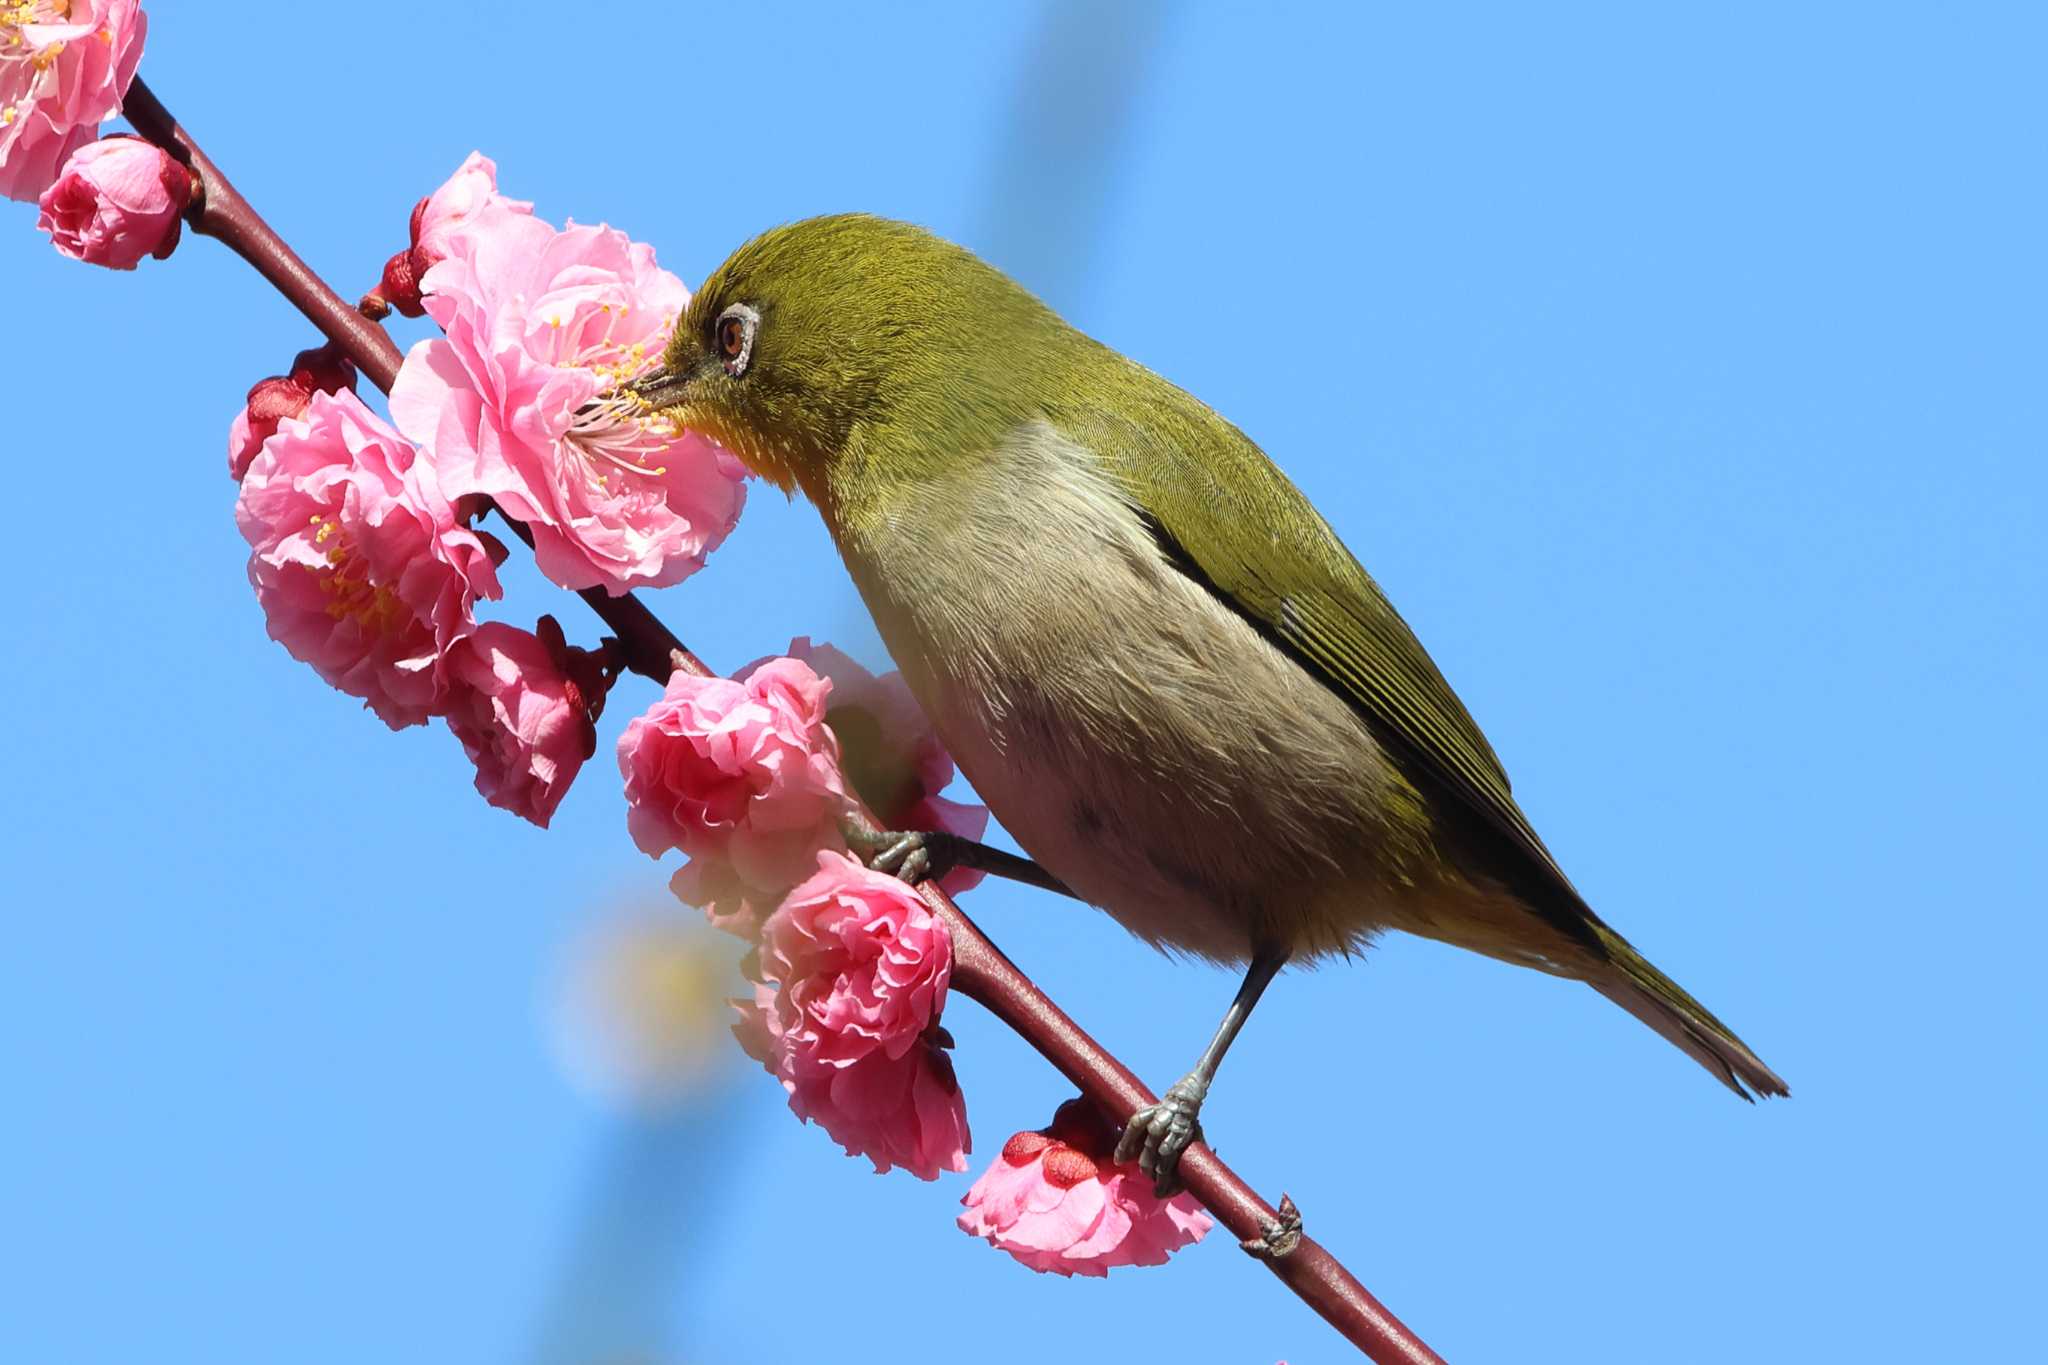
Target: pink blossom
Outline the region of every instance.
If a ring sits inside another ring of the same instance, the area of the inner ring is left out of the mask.
[[[121,134],[84,145],[70,156],[59,178],[40,195],[38,228],[49,233],[60,254],[113,269],[132,269],[146,256],[167,257],[180,239],[180,218],[192,196],[191,174],[161,149],[139,138]]]
[[[914,891],[895,877],[872,871],[843,853],[819,853],[817,874],[793,890],[764,926],[755,1015],[740,1028],[741,1039],[781,1080],[799,1117],[818,1123],[852,1155],[865,1155],[880,1172],[899,1166],[929,1180],[943,1170],[964,1170],[970,1142],[963,1099],[946,1052],[950,1040],[939,1026],[951,971],[951,936]]]
[[[627,778],[630,827],[643,850],[656,857],[674,847],[691,858],[670,882],[680,900],[703,907],[715,926],[744,937],[755,937],[762,920],[795,883],[811,873],[817,850],[846,851],[842,824],[848,791],[857,791],[890,829],[933,829],[979,839],[989,819],[986,808],[937,797],[954,772],[952,762],[897,673],[877,677],[839,650],[798,636],[786,656],[770,656],[741,669],[738,682],[677,676],[666,695],[621,740],[620,761]],[[979,871],[954,868],[939,883],[955,895],[981,880]],[[661,750],[678,741],[692,748],[687,759]]]
[[[956,1220],[964,1232],[984,1238],[1033,1270],[1064,1275],[1103,1276],[1113,1266],[1163,1264],[1171,1252],[1199,1240],[1214,1223],[1186,1191],[1162,1201],[1136,1167],[1118,1167],[1111,1159],[1116,1136],[1089,1101],[1077,1098],[1062,1105],[1046,1129],[1015,1134],[962,1200],[967,1209]]]
[[[346,391],[314,394],[301,417],[284,419],[247,469],[236,508],[237,524],[253,549],[248,570],[272,636],[339,690],[360,697],[392,729],[422,722],[441,707],[448,687],[442,658],[454,642],[474,628],[473,601],[500,595],[491,551],[480,536],[461,525],[425,461],[353,394]]]
[[[675,889],[686,901],[714,906],[714,923],[744,933],[758,927],[758,916],[813,870],[820,846],[843,847],[837,824],[846,806],[836,744],[824,720],[829,685],[799,661],[784,659],[757,666],[743,682],[675,673],[660,700],[628,725],[617,746],[628,804],[628,827],[637,845],[651,857],[678,848],[694,861],[677,876]]]
[[[230,476],[240,481],[258,452],[285,417],[302,417],[314,393],[354,389],[356,379],[355,367],[330,343],[298,352],[287,375],[266,377],[249,389],[244,406],[231,423],[228,446]]]
[[[451,496],[484,494],[532,531],[539,568],[561,586],[612,591],[674,584],[695,571],[735,524],[743,502],[743,468],[716,444],[647,413],[619,386],[654,367],[690,294],[679,280],[656,265],[653,250],[608,227],[573,226],[560,232],[529,214],[486,200],[447,241],[448,254],[420,280],[425,307],[447,336],[418,343],[407,356],[391,396],[394,419],[401,430],[429,451]]]
[[[510,199],[498,193],[496,163],[474,150],[447,182],[414,205],[409,227],[410,244],[388,260],[377,295],[405,317],[420,317],[424,313],[419,284],[429,269],[452,251],[459,237],[489,209],[531,215],[531,202]]]
[[[990,818],[986,806],[949,800],[939,795],[954,778],[955,763],[897,670],[877,676],[838,648],[799,636],[790,643],[788,656],[808,663],[833,684],[827,719],[837,739],[846,780],[885,829],[896,831],[941,831],[971,840],[981,840]],[[984,874],[973,868],[954,868],[939,880],[948,893],[958,895],[979,884]]]
[[[595,751],[595,723],[610,683],[591,653],[567,646],[559,625],[550,617],[541,618],[538,634],[497,622],[486,622],[453,644],[448,653],[449,694],[444,717],[477,768],[476,787],[491,805],[510,810],[544,829],[584,761]]]
[[[137,0],[11,0],[0,8],[0,194],[16,200],[35,201],[57,180],[60,169],[73,153],[96,137],[99,124],[118,112],[142,52],[147,23]]]

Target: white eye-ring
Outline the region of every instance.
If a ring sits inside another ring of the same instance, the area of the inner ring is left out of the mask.
[[[732,304],[720,314],[713,328],[713,343],[727,373],[735,379],[744,373],[750,361],[760,320],[756,310],[745,304]]]

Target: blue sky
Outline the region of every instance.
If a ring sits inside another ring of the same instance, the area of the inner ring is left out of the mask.
[[[335,15],[154,4],[144,76],[307,259],[352,297],[402,242],[408,208],[478,146],[544,215],[624,226],[691,282],[765,225],[856,207],[918,221],[988,253],[1087,330],[1201,395],[1265,445],[1386,586],[1502,753],[1529,814],[1593,904],[1787,1076],[1795,1098],[1751,1109],[1593,992],[1408,939],[1356,965],[1282,977],[1229,1059],[1207,1117],[1217,1145],[1451,1360],[2008,1359],[2033,1346],[2042,1151],[2043,483],[2042,18],[2033,7],[1721,6],[1708,15],[1612,7],[1151,7],[1088,21],[1076,7],[681,7],[584,15],[520,4]],[[12,947],[0,960],[0,1055],[11,1099],[0,1137],[0,1359],[83,1361],[718,1362],[1108,1359],[1164,1331],[1204,1362],[1341,1361],[1344,1345],[1219,1236],[1160,1268],[1083,1284],[1033,1276],[951,1226],[965,1177],[927,1185],[847,1160],[727,1044],[686,1101],[653,1115],[579,1084],[554,1040],[563,973],[624,914],[661,914],[667,872],[631,849],[610,765],[593,763],[546,834],[484,806],[444,732],[391,734],[268,643],[245,578],[222,442],[243,390],[314,338],[282,301],[210,241],[122,277],[57,259],[22,205],[0,205],[16,520],[0,543],[10,593],[4,848]],[[1233,989],[1226,975],[1157,957],[1100,915],[1018,888],[986,886],[966,906],[1024,968],[1156,1086],[1183,1071]],[[737,666],[805,632],[883,658],[813,512],[763,489],[712,567],[654,605],[715,666]],[[947,1015],[982,1159],[1066,1096],[1052,1070],[963,999]],[[580,606],[519,569],[505,612],[597,633]],[[600,750],[654,693],[630,679],[614,697]]]

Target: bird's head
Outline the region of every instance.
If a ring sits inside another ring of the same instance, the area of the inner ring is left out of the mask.
[[[969,434],[941,430],[949,423],[993,421],[990,404],[1019,378],[1008,373],[1031,337],[1060,326],[1042,304],[970,253],[911,225],[866,215],[819,217],[772,229],[742,246],[705,280],[677,325],[659,370],[632,385],[651,406],[728,447],[755,473],[787,490],[799,484],[816,502],[851,446],[886,435],[913,438],[888,444],[907,449],[941,446]]]

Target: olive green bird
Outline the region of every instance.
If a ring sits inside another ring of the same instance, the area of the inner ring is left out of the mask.
[[[976,791],[1040,868],[1148,942],[1219,962],[1249,964],[1241,990],[1193,1070],[1129,1123],[1120,1152],[1169,1189],[1220,1060],[1268,983],[1285,962],[1356,952],[1384,929],[1403,930],[1589,984],[1681,1048],[1737,1094],[1785,1095],[1785,1083],[1704,1007],[1641,956],[1584,903],[1517,805],[1499,759],[1409,628],[1320,515],[1250,439],[1194,397],[1074,329],[1017,284],[970,253],[908,224],[851,214],[780,226],[745,244],[702,284],[641,397],[731,449],[755,474],[816,504],[903,675]],[[992,850],[916,834],[889,842],[878,862],[913,877],[956,858],[1012,870]]]

